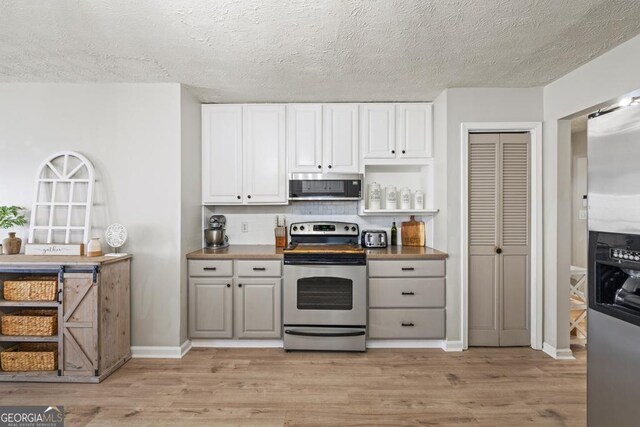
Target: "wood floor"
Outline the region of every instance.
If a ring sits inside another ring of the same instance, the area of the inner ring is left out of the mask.
[[[65,405],[67,426],[158,425],[240,425],[271,426],[318,425],[345,426],[456,425],[460,424],[493,426],[548,425],[584,426],[586,422],[586,353],[583,347],[573,347],[577,361],[556,361],[541,352],[525,348],[475,348],[463,353],[446,353],[440,350],[370,350],[364,354],[348,353],[285,352],[275,349],[193,349],[182,360],[158,359],[133,359],[100,385],[11,383],[0,384],[0,404]]]

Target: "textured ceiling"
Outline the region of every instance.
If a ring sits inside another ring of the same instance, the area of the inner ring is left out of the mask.
[[[431,100],[446,87],[527,87],[544,85],[628,39],[640,32],[640,0],[200,0],[194,1],[150,0],[36,1],[0,0],[0,82],[181,82],[192,86],[204,102],[322,101],[390,101]]]

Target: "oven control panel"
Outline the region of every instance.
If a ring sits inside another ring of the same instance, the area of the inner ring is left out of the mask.
[[[640,262],[640,251],[634,251],[623,249],[616,249],[614,248],[609,250],[609,255],[611,259],[623,261]]]
[[[290,226],[290,235],[323,236],[329,236],[333,235],[338,236],[359,236],[359,225],[354,223],[334,222],[301,222],[299,223],[292,223]]]

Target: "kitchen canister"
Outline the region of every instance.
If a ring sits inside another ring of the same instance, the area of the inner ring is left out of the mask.
[[[424,209],[424,194],[422,191],[418,190],[414,193],[413,200],[414,198],[414,204],[413,208],[416,209]]]
[[[368,208],[372,210],[379,210],[381,207],[381,187],[379,183],[373,182],[368,185]]]
[[[405,187],[400,190],[399,196],[400,202],[400,209],[404,210],[408,210],[411,209],[412,194],[410,189],[406,187]]]
[[[387,186],[385,189],[385,208],[388,210],[393,210],[397,209],[397,191],[395,186]]]

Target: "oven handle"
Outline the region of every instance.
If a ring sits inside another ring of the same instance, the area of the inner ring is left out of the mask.
[[[292,330],[284,330],[285,334],[298,336],[319,337],[347,337],[360,336],[365,335],[366,331],[354,331],[350,332],[330,333],[308,332],[304,332]]]

